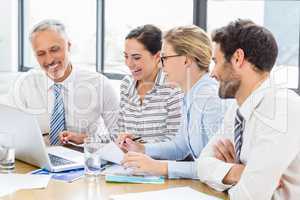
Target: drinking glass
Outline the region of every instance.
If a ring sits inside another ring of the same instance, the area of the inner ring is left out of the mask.
[[[13,140],[14,138],[12,133],[8,132],[2,132],[1,130],[0,135],[0,173],[10,173],[14,171],[15,167],[15,152]]]
[[[85,160],[84,164],[85,170],[85,174],[88,176],[96,176],[100,175],[101,169],[101,150],[105,144],[101,142],[98,138],[93,137],[89,137],[84,140],[84,154]]]

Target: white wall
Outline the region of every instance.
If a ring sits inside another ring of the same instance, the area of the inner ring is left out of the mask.
[[[17,0],[0,0],[0,30],[1,28],[0,35],[0,72],[4,72],[17,71],[18,56],[18,39],[17,41],[18,35],[18,26],[17,22],[18,18],[18,7]]]

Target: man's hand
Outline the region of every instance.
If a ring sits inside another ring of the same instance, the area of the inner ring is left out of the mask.
[[[151,175],[162,176],[167,176],[168,172],[168,163],[152,159],[152,158],[144,154],[140,153],[132,152],[128,152],[124,157],[122,164],[125,168],[132,168],[133,170],[133,174],[137,174],[144,173]]]
[[[133,135],[129,133],[120,133],[118,137],[115,142],[125,153],[131,151],[136,152],[143,153],[145,152],[144,147],[144,145],[137,142],[133,141]]]
[[[215,143],[213,149],[214,149],[215,157],[218,159],[227,163],[235,163],[235,152],[234,147],[232,143],[229,139],[223,138],[222,138]],[[239,181],[242,174],[244,170],[245,166],[246,165],[239,164],[235,164],[229,171],[223,179],[223,183],[229,185],[234,185]]]
[[[225,139],[223,138],[219,140],[218,140],[214,146],[214,150],[215,156],[218,159],[223,161],[227,163],[235,163],[235,154],[234,147],[232,143],[229,139]],[[240,179],[245,167],[245,165],[241,164],[235,164],[229,171],[225,177],[224,176],[223,183],[226,184],[231,185],[235,185]],[[284,183],[282,178],[281,178],[278,184],[277,189],[284,187]]]
[[[60,142],[63,144],[65,144],[69,142],[70,141],[75,143],[76,144],[81,144],[83,143],[85,138],[86,138],[86,134],[82,133],[77,133],[69,131],[62,131],[59,135]]]
[[[277,189],[280,189],[284,187],[284,182],[282,178],[282,176],[278,184]]]
[[[223,181],[224,184],[233,185],[237,184],[238,183],[245,168],[245,165],[239,164],[235,164],[229,171],[224,178]],[[283,188],[284,187],[284,183],[282,177],[281,178],[278,184],[277,189]]]
[[[239,181],[242,174],[244,170],[245,166],[245,165],[240,164],[236,164],[232,166],[232,167],[223,179],[223,183],[229,185],[234,185]]]
[[[223,138],[219,140],[214,145],[214,149],[215,157],[218,159],[223,161],[227,163],[234,163],[235,161],[235,152],[234,147],[232,143],[229,139],[225,139]]]

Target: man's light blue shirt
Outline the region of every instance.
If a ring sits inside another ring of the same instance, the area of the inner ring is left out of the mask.
[[[197,166],[195,161],[177,161],[185,159],[190,154],[194,159],[198,158],[202,150],[208,142],[209,138],[213,136],[221,126],[226,108],[227,108],[226,101],[220,99],[218,95],[218,83],[207,74],[204,74],[201,78],[191,89],[185,96],[183,101],[181,125],[178,133],[172,141],[156,143],[150,143],[145,145],[145,153],[155,159],[168,160],[168,178],[190,178],[197,179]]]

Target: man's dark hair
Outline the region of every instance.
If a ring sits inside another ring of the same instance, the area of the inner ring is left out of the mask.
[[[212,34],[212,40],[217,43],[220,44],[220,48],[224,55],[227,62],[230,62],[230,60],[235,51],[240,48],[244,51],[245,57],[246,60],[254,65],[259,69],[263,71],[270,71],[274,65],[278,54],[278,47],[275,39],[272,33],[267,29],[261,26],[257,25],[253,22],[249,20],[238,19],[238,20],[231,22],[226,26],[220,28],[216,30]]]
[[[147,50],[153,55],[157,53],[157,52],[161,50],[162,42],[162,31],[158,28],[152,25],[147,24],[147,25],[140,26],[130,31],[128,35],[127,35],[125,39],[133,39],[133,38],[140,42],[142,44],[143,44],[146,49]]]

